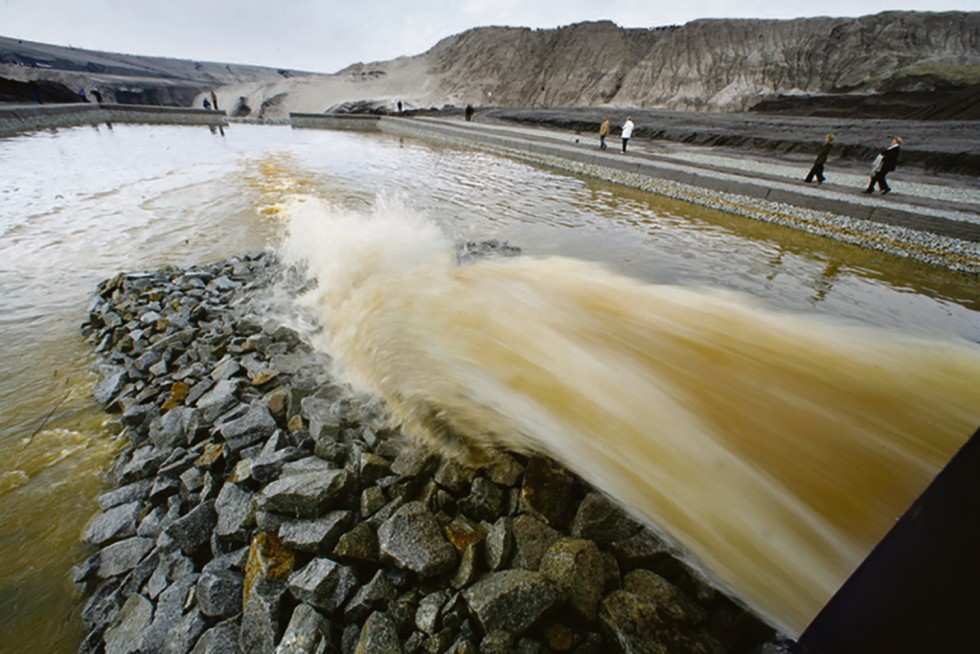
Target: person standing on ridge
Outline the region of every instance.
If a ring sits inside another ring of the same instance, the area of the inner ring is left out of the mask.
[[[862,193],[869,194],[873,192],[875,184],[877,184],[882,195],[887,194],[891,190],[886,181],[886,177],[888,173],[896,169],[900,155],[902,139],[896,136],[893,139],[890,146],[880,152],[876,159],[876,164],[872,172],[869,186]]]
[[[603,151],[607,149],[606,138],[611,132],[610,124],[608,116],[603,116],[603,121],[601,124],[599,131],[600,142],[599,149]]]
[[[805,179],[805,183],[810,183],[815,177],[820,185],[826,180],[823,173],[825,164],[831,149],[834,138],[832,134],[828,134],[823,145],[818,152],[812,166]]]
[[[622,152],[626,154],[629,139],[631,138],[635,125],[631,117],[629,115],[622,127]]]

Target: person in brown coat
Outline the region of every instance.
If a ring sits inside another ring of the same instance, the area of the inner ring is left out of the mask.
[[[611,129],[609,120],[608,116],[604,116],[600,128],[599,132],[600,142],[599,149],[603,150],[607,150],[606,138],[610,133]]]
[[[815,177],[818,184],[822,184],[826,180],[823,173],[825,164],[830,152],[834,138],[831,133],[826,136],[825,142],[821,147],[817,154],[812,166],[805,179],[805,183],[810,183]]]

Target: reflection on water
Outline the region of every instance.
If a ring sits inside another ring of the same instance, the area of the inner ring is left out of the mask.
[[[113,447],[89,398],[91,358],[76,333],[96,283],[118,271],[211,260],[279,243],[285,222],[284,209],[296,195],[311,195],[345,207],[368,207],[380,193],[400,194],[454,238],[508,240],[533,256],[557,255],[604,263],[616,271],[650,282],[731,289],[748,294],[779,310],[812,313],[920,334],[980,341],[979,299],[974,279],[844,245],[599,182],[582,180],[485,154],[377,135],[234,125],[223,135],[202,128],[117,125],[114,129],[86,127],[0,138],[0,344],[0,535],[0,635],[13,651],[75,651],[80,633],[77,599],[66,578],[69,567],[85,554],[76,538],[93,509],[102,473]]]

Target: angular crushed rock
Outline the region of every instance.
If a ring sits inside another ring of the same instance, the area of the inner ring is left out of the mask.
[[[89,596],[81,615],[89,631],[79,651],[219,654],[224,652],[466,654],[570,652],[588,654],[621,651],[746,652],[766,646],[790,653],[793,646],[682,565],[660,539],[570,472],[545,457],[500,452],[479,468],[442,459],[389,428],[382,405],[354,393],[331,376],[329,362],[267,311],[310,287],[301,271],[283,269],[271,255],[236,257],[210,265],[118,275],[101,283],[82,330],[101,358],[95,395],[129,440],[108,472],[117,487],[99,497],[100,514],[89,523],[85,537],[98,550],[73,569],[73,578]]]

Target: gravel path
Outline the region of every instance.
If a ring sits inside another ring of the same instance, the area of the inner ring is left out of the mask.
[[[774,223],[960,272],[980,273],[980,179],[963,176],[936,175],[914,167],[901,168],[892,175],[893,192],[886,196],[862,194],[867,182],[864,164],[830,161],[827,174],[832,181],[819,186],[802,182],[813,156],[764,153],[690,145],[642,138],[634,139],[626,156],[616,149],[613,140],[607,153],[596,153],[597,137],[566,130],[499,123],[465,123],[459,119],[427,118],[393,124],[391,129],[423,137],[433,137],[522,159],[550,167],[610,181],[751,218]],[[640,165],[621,166],[623,156]]]
[[[632,156],[643,155],[679,163],[713,168],[733,174],[790,182],[799,189],[804,186],[803,181],[812,159],[801,155],[767,155],[741,150],[690,145],[635,137],[629,145]],[[954,219],[980,223],[980,179],[963,175],[938,175],[919,170],[901,167],[890,176],[894,192],[887,201],[894,203],[896,199],[919,206],[934,215],[949,216]],[[868,176],[863,167],[854,162],[837,160],[832,156],[827,165],[826,175],[830,181],[810,190],[814,195],[838,194],[858,203],[871,205],[886,201],[879,196],[861,197],[859,192],[867,185]],[[571,143],[589,143],[595,140],[592,136],[554,129],[495,123],[480,123],[480,127]],[[925,206],[924,200],[934,200],[951,206]],[[610,139],[610,153],[620,144],[615,136]]]

